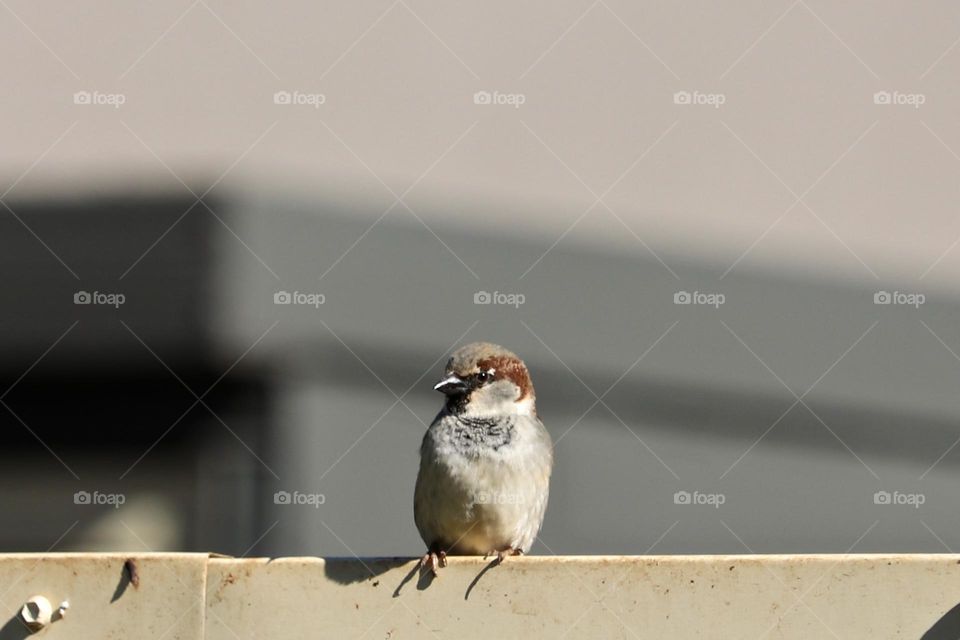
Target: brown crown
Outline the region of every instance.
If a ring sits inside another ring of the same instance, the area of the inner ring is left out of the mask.
[[[532,382],[525,364],[516,354],[498,345],[484,342],[470,343],[460,348],[453,353],[447,366],[448,372],[455,373],[461,376],[467,376],[475,374],[481,371],[494,370],[494,380],[511,380],[520,390],[519,400],[535,397]]]

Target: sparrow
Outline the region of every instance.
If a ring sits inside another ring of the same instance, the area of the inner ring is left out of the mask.
[[[446,565],[446,555],[497,555],[497,564],[509,556],[528,552],[543,522],[549,494],[549,482],[553,464],[553,447],[550,435],[538,417],[535,404],[535,392],[525,363],[514,353],[498,345],[479,341],[457,349],[446,364],[444,376],[433,388],[446,396],[444,405],[424,435],[420,452],[420,467],[415,487],[414,512],[415,524],[428,549],[420,561],[421,568],[427,567],[436,577],[438,568]]]

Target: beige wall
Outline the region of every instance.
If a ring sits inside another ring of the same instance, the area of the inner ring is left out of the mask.
[[[226,183],[255,180],[286,189],[329,189],[386,205],[416,182],[406,201],[430,225],[456,224],[495,233],[531,233],[546,249],[602,195],[615,214],[598,204],[564,239],[639,253],[696,257],[722,273],[732,265],[797,269],[839,277],[908,283],[917,288],[957,288],[951,275],[960,264],[960,218],[956,214],[960,172],[957,73],[960,67],[960,11],[954,3],[853,2],[633,3],[611,0],[576,3],[350,3],[106,2],[48,4],[9,0],[0,10],[0,51],[6,87],[0,106],[0,186],[28,171],[9,196],[108,188],[183,188],[164,166],[201,190],[231,166]],[[279,90],[324,94],[322,107],[275,105],[271,96]],[[123,94],[122,107],[74,105],[71,96],[81,90]],[[482,90],[524,94],[521,107],[473,104],[473,94]],[[721,107],[673,104],[676,91],[723,94]],[[873,104],[877,90],[924,96],[921,107]],[[485,216],[466,216],[458,209],[464,202],[485,206]],[[392,215],[418,223],[400,206]]]

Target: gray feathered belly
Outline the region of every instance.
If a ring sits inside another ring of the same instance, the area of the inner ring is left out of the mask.
[[[421,465],[415,492],[415,521],[424,541],[450,553],[479,554],[510,548],[528,551],[541,525],[548,497],[552,452],[549,437],[537,418],[512,415],[509,420],[478,419],[446,415],[438,418],[428,431],[421,450]]]

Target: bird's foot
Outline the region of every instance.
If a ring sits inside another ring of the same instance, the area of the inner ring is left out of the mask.
[[[421,557],[419,564],[421,571],[425,569],[430,571],[434,577],[438,577],[438,569],[447,566],[447,556],[446,552],[441,550],[439,551],[430,550]]]
[[[516,549],[508,547],[508,548],[500,550],[491,550],[484,555],[485,560],[492,555],[497,555],[496,564],[502,564],[505,559],[510,556],[517,556],[522,555],[523,551],[520,549]]]

